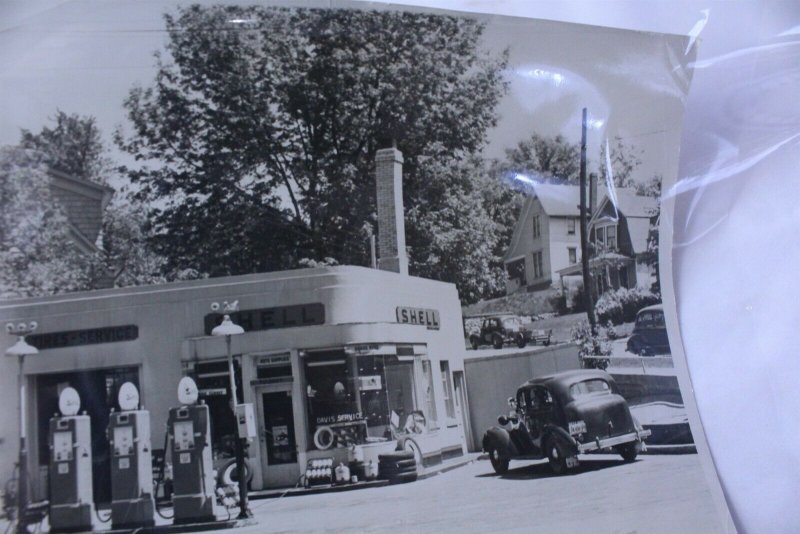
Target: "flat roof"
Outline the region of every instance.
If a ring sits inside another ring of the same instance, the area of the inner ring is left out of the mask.
[[[405,275],[389,271],[359,266],[328,266],[280,271],[172,282],[160,284],[64,293],[49,296],[12,299],[0,301],[0,312],[28,306],[49,305],[70,302],[123,298],[153,294],[200,290],[204,288],[236,287],[256,284],[276,282],[302,283],[327,278],[344,278],[338,282],[355,282],[367,284],[383,284],[390,282],[395,284],[400,280],[416,285],[428,285],[432,287],[448,286],[456,288],[452,283]]]

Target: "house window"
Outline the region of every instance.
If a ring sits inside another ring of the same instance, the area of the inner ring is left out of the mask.
[[[570,265],[577,263],[577,252],[576,247],[568,247],[568,251],[569,261]]]
[[[604,248],[605,244],[605,227],[597,227],[595,230],[595,243],[598,249]]]
[[[533,256],[534,278],[540,278],[544,275],[543,266],[543,253],[540,251],[533,253]]]
[[[441,378],[443,387],[445,404],[447,417],[451,419],[455,419],[455,408],[452,390],[452,381],[449,368],[449,361],[440,361]]]
[[[574,235],[576,231],[576,222],[575,218],[568,218],[567,221],[567,233],[570,235]]]
[[[538,239],[541,235],[540,221],[540,217],[541,216],[537,215],[533,217],[533,237],[534,239]]]
[[[606,244],[609,249],[617,249],[617,230],[616,226],[607,226],[606,229]]]

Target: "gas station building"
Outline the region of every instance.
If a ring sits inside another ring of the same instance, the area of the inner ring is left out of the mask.
[[[249,460],[254,469],[252,488],[293,486],[304,471],[307,460],[324,456],[347,462],[347,446],[358,445],[367,460],[395,447],[391,431],[402,427],[413,411],[424,416],[424,431],[415,436],[425,466],[466,453],[469,428],[464,375],[464,348],[460,305],[455,285],[365,267],[327,267],[90,292],[6,302],[0,306],[1,323],[38,320],[39,330],[27,340],[40,351],[25,360],[26,408],[31,478],[39,497],[44,497],[48,447],[48,419],[58,411],[58,393],[69,385],[80,393],[83,410],[91,416],[95,502],[106,501],[110,461],[106,433],[110,409],[117,409],[117,389],[128,380],[139,387],[142,405],[151,412],[153,449],[163,448],[168,409],[178,405],[177,384],[182,376],[192,376],[198,384],[201,399],[210,406],[215,456],[232,451],[235,428],[231,409],[224,338],[209,335],[222,316],[210,309],[211,302],[238,301],[238,311],[230,317],[246,331],[232,339],[240,402],[254,403],[259,437],[250,443]],[[18,452],[17,361],[4,357],[0,377],[0,453],[1,476],[9,477]],[[3,336],[3,351],[15,341],[12,336]]]

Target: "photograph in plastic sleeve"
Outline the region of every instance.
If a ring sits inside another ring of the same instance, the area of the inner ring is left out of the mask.
[[[48,9],[10,6],[0,52],[0,188],[0,319],[5,326],[0,393],[0,470],[4,527],[70,531],[144,528],[163,525],[284,531],[524,531],[725,532],[733,529],[694,406],[684,364],[673,360],[667,328],[674,310],[663,308],[659,259],[662,187],[675,181],[684,110],[697,38],[538,20],[357,3],[297,3],[280,6],[246,3],[91,2],[79,0]]]

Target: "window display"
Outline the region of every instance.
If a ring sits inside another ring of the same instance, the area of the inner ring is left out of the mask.
[[[306,390],[308,401],[308,421],[310,448],[323,450],[391,438],[397,432],[403,429],[417,409],[414,388],[414,365],[413,356],[401,357],[394,355],[358,355],[348,354],[342,349],[311,352],[306,356],[305,365]],[[431,400],[426,404],[425,418],[431,412],[435,423],[435,407],[431,410],[433,400],[429,361],[426,382]]]

